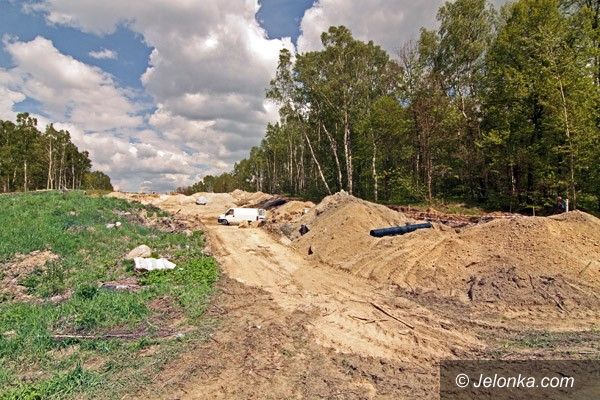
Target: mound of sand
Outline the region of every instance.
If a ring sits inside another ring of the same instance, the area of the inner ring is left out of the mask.
[[[126,193],[122,192],[113,192],[106,194],[106,197],[113,198],[115,198],[127,200],[131,197]]]
[[[116,198],[131,201],[135,201],[139,202],[144,205],[156,205],[160,204],[171,196],[166,195],[139,193],[115,192],[111,192],[105,196],[107,197]]]
[[[306,215],[290,225],[290,237],[294,240],[292,245],[300,252],[333,266],[379,282],[391,283],[416,293],[432,293],[473,303],[523,306],[550,305],[566,310],[575,307],[597,307],[600,303],[597,293],[600,288],[600,220],[588,214],[576,211],[548,218],[537,217],[504,218],[458,230],[437,224],[431,229],[424,229],[402,236],[375,238],[369,236],[369,230],[378,227],[401,225],[411,221],[405,216],[386,207],[357,199],[343,192],[326,198]],[[300,224],[307,224],[312,230],[301,238],[297,232]]]
[[[310,211],[316,205],[311,201],[305,202],[293,200],[286,203],[280,206],[269,212],[268,219],[270,223],[290,223],[299,220],[302,216]]]
[[[237,189],[230,193],[233,198],[236,205],[240,207],[251,206],[262,203],[271,199],[274,196],[259,191],[257,192],[248,192],[238,189]]]
[[[157,199],[151,202],[151,204],[156,205],[163,205],[167,207],[171,206],[180,205],[188,205],[195,204],[196,198],[195,196],[187,196],[183,194],[177,194],[173,195],[162,195]]]
[[[296,239],[292,245],[303,254],[311,253],[323,261],[337,266],[341,266],[355,258],[357,251],[368,251],[376,242],[368,233],[373,228],[397,225],[403,225],[409,221],[404,215],[392,210],[387,207],[362,200],[343,192],[339,192],[324,199],[321,203],[314,207],[305,215],[291,224],[289,238]],[[302,224],[308,225],[310,231],[301,237],[298,230]]]

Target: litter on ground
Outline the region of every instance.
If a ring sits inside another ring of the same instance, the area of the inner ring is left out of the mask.
[[[154,258],[145,258],[137,257],[134,259],[135,265],[135,270],[140,271],[168,270],[173,270],[177,265],[163,258],[158,259]]]

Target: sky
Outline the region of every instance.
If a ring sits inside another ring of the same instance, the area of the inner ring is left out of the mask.
[[[17,112],[28,112],[37,118],[40,129],[52,121],[58,129],[68,129],[79,150],[88,150],[95,168],[107,173],[120,190],[168,191],[197,181],[206,175],[228,171],[263,139],[267,123],[277,119],[277,108],[265,99],[265,90],[275,70],[280,49],[302,52],[320,49],[320,33],[332,25],[347,25],[360,40],[374,40],[393,55],[405,41],[415,38],[421,26],[433,28],[440,0],[104,0],[0,0],[0,119],[14,120]]]

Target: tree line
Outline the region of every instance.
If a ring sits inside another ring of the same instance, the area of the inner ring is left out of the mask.
[[[37,126],[37,120],[26,113],[19,113],[16,118],[16,122],[0,120],[0,188],[2,192],[25,191],[44,189],[84,189],[113,190],[110,178],[105,174],[99,171],[91,171],[92,164],[87,151],[80,151],[71,141],[70,133],[65,130],[56,130],[52,124],[46,126],[45,131],[41,132]]]
[[[265,139],[227,174],[197,183],[196,188],[206,188],[219,181],[219,190],[238,188],[318,198],[342,189],[363,198],[384,202],[431,201],[436,198],[459,199],[498,209],[518,211],[531,206],[552,207],[558,196],[567,197],[574,206],[600,210],[600,0],[517,0],[498,10],[484,0],[458,0],[445,3],[438,12],[439,29],[421,29],[418,39],[400,45],[397,54],[390,55],[375,43],[358,41],[344,26],[332,27],[321,35],[323,50],[294,55],[284,48],[266,96],[280,106],[280,121],[267,125]]]

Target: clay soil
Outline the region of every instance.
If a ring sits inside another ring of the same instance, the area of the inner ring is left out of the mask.
[[[197,344],[182,357],[172,360],[155,379],[155,384],[134,396],[167,399],[240,398],[438,399],[438,364],[443,359],[534,358],[598,358],[600,351],[598,286],[600,270],[600,224],[594,217],[578,212],[551,218],[500,219],[460,230],[443,225],[399,237],[376,239],[368,235],[369,229],[414,221],[401,213],[339,193],[317,205],[295,204],[269,212],[269,223],[264,227],[218,226],[216,216],[230,207],[244,202],[229,194],[204,194],[210,203],[201,207],[183,196],[137,196],[136,200],[151,203],[172,213],[189,228],[203,230],[207,237],[207,251],[219,261],[222,275],[206,318],[216,322],[206,342]],[[310,225],[310,232],[300,238],[297,229],[302,224]]]

